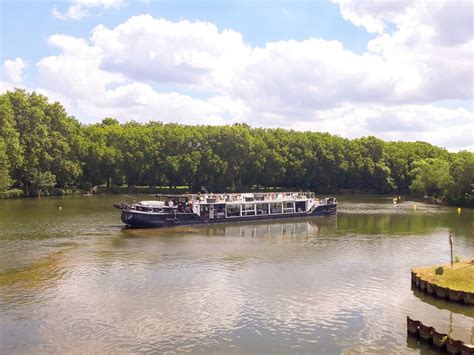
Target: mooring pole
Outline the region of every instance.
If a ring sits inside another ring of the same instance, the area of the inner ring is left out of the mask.
[[[449,242],[450,246],[451,260],[451,266],[453,269],[453,241],[452,232],[449,232]]]

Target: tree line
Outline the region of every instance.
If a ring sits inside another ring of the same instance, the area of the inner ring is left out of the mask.
[[[142,124],[132,121],[122,124],[112,118],[105,118],[100,123],[85,125],[68,115],[61,103],[49,103],[46,96],[17,89],[0,96],[0,193],[4,196],[24,195],[32,196],[58,189],[72,187],[88,190],[95,185],[120,186],[188,186],[190,191],[199,191],[203,186],[210,191],[232,191],[274,187],[315,191],[319,193],[347,191],[428,195],[459,205],[473,206],[474,153],[466,151],[451,153],[444,149],[424,142],[387,142],[371,136],[352,140],[326,133],[280,129],[253,128],[244,123],[223,126],[187,125],[157,122]]]

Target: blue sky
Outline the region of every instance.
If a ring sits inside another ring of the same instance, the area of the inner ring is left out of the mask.
[[[430,3],[414,0],[387,1],[349,0],[318,1],[189,1],[73,0],[67,2],[1,0],[1,35],[2,91],[18,87],[41,92],[62,103],[70,113],[85,123],[96,122],[109,115],[123,121],[134,119],[140,121],[155,119],[188,123],[225,124],[244,121],[254,126],[320,130],[352,138],[371,134],[389,140],[423,140],[455,150],[473,148],[473,41],[472,3],[468,1],[440,1]]]

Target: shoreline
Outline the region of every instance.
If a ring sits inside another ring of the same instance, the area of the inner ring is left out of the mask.
[[[100,195],[126,195],[147,194],[151,195],[158,194],[177,194],[194,193],[190,187],[180,186],[175,188],[163,187],[147,187],[143,186],[131,187],[116,186],[112,187],[99,186],[95,186],[90,189],[83,189],[75,187],[59,188],[54,188],[47,192],[43,192],[38,195],[25,195],[24,191],[20,189],[13,189],[0,193],[0,200],[4,200],[24,198],[36,198],[56,196],[64,196],[85,195],[89,196]],[[401,201],[410,201],[442,206],[452,207],[473,208],[473,207],[456,204],[449,204],[448,202],[432,197],[424,197],[416,195],[391,193],[381,193],[371,190],[362,190],[343,189],[331,192],[325,191],[317,192],[317,194],[330,194],[342,196],[361,195],[372,195],[392,197],[401,196]],[[263,189],[244,188],[245,192],[263,192],[300,191],[302,189],[295,188],[271,187]],[[226,191],[217,190],[214,193],[223,193]],[[234,191],[227,191],[229,193]]]
[[[474,280],[474,259],[455,263],[452,269],[450,264],[434,265],[426,267],[416,267],[411,269],[411,274],[412,284],[419,289],[424,292],[435,297],[467,305],[474,305],[474,281],[469,282],[469,280]]]

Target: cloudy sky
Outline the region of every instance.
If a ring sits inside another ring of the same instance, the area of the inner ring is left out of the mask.
[[[1,0],[1,91],[19,87],[40,92],[62,103],[70,113],[84,123],[98,122],[105,117],[115,117],[123,122],[131,119],[142,122],[154,120],[192,124],[223,124],[245,121],[253,126],[289,128],[299,130],[325,131],[350,138],[372,135],[388,140],[423,140],[456,151],[463,149],[474,150],[474,38],[473,1],[437,0],[426,1],[404,0],[263,1],[105,0],[35,1]]]

